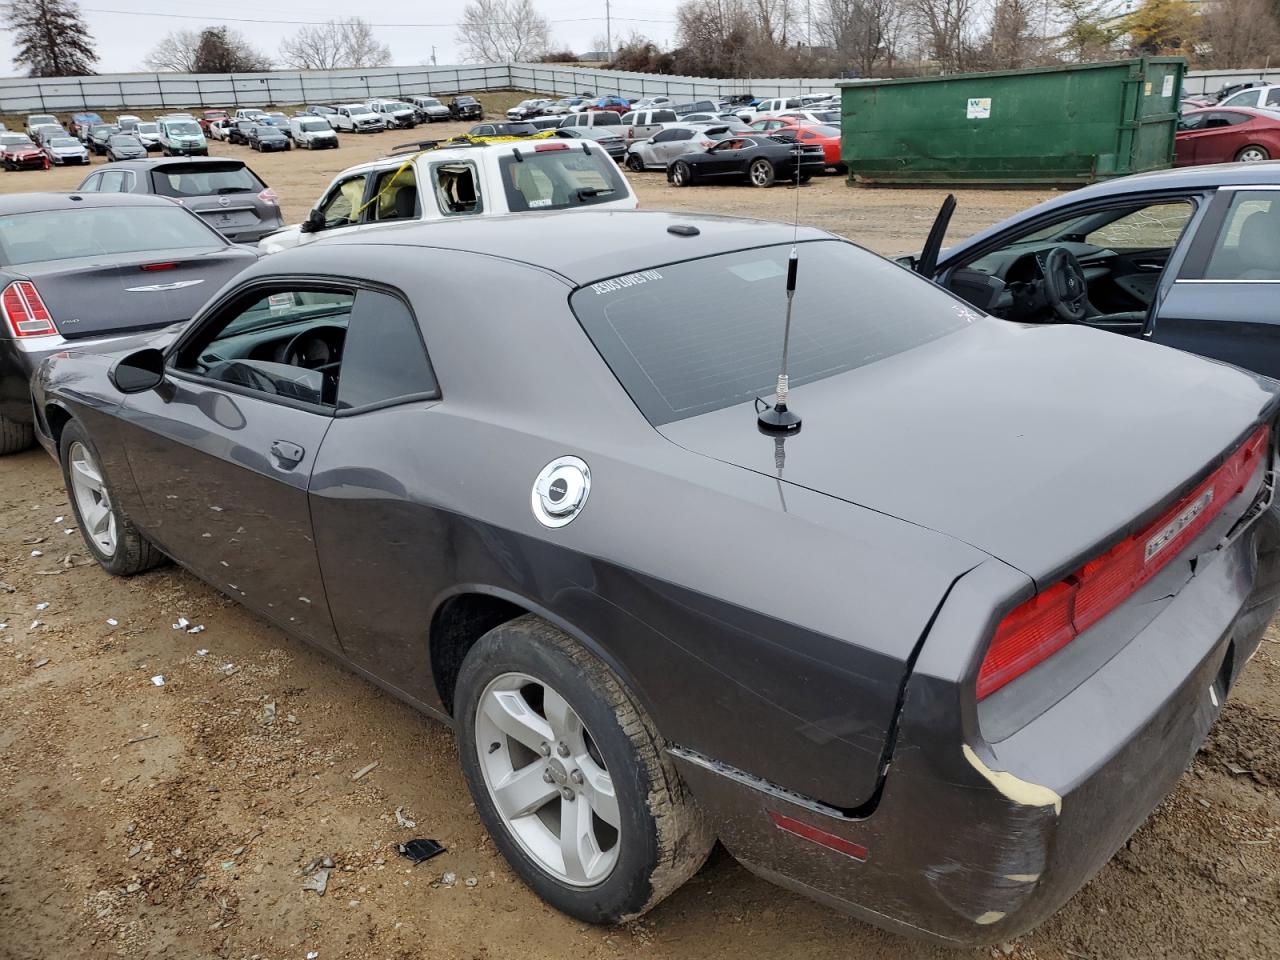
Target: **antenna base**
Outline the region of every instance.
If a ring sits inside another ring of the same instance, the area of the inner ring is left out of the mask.
[[[802,422],[800,417],[788,409],[785,403],[780,402],[771,407],[762,410],[758,415],[758,425],[763,432],[772,433],[791,433],[799,430]]]

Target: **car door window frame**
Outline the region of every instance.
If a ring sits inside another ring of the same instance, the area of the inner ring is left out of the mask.
[[[358,179],[364,179],[364,184],[360,194],[359,202],[361,206],[352,211],[353,217],[344,223],[329,224],[326,217],[326,224],[322,232],[354,226],[362,223],[366,212],[364,206],[367,202],[367,197],[371,182],[376,171],[365,170],[334,182],[316,206],[323,216],[327,204],[339,193],[344,185]]]
[[[442,386],[424,339],[421,326],[409,298],[398,289],[372,281],[309,275],[290,275],[254,278],[222,295],[208,305],[163,352],[165,376],[214,389],[328,417],[348,417],[407,403],[442,400]],[[231,323],[235,316],[227,320],[226,311],[231,310],[242,312],[257,299],[285,289],[317,291],[352,292],[353,308],[361,289],[389,295],[399,300],[408,311],[422,347],[425,360],[435,386],[434,390],[392,398],[343,409],[329,405],[315,404],[289,397],[265,392],[203,375],[198,372],[177,365],[180,356],[202,338],[205,331],[220,323]]]
[[[1206,277],[1209,264],[1222,233],[1227,228],[1237,195],[1241,193],[1280,193],[1280,185],[1273,184],[1221,185],[1207,205],[1207,209],[1178,272],[1174,282],[1181,284],[1280,284],[1280,280],[1271,279],[1215,278]]]

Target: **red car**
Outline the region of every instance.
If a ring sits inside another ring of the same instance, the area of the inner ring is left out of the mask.
[[[50,165],[49,157],[45,154],[41,147],[22,134],[0,134],[0,164],[7,170],[32,169],[49,169]]]
[[[228,114],[226,110],[220,109],[203,110],[198,122],[203,132],[207,137],[209,130],[210,123],[228,119]]]
[[[1280,113],[1245,107],[1211,108],[1188,111],[1181,116],[1175,140],[1175,166],[1184,166],[1239,161],[1263,161],[1280,157]]]
[[[749,126],[754,130],[776,136],[780,135],[794,138],[802,143],[822,146],[827,166],[843,171],[844,165],[841,156],[841,130],[834,126],[810,123],[802,118],[781,116],[771,117],[756,121]]]

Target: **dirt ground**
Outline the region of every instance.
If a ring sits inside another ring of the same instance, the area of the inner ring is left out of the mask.
[[[54,463],[35,450],[0,464],[0,958],[221,958],[273,960],[428,957],[450,960],[578,958],[926,958],[958,955],[880,932],[755,879],[721,852],[689,883],[645,919],[614,929],[590,928],[550,910],[516,879],[482,831],[464,787],[450,734],[173,566],[130,580],[115,580],[88,562]],[[1090,960],[1280,957],[1280,633],[1273,627],[1201,754],[1174,793],[1098,876],[1041,928],[1015,941],[960,956]],[[800,217],[888,254],[916,249],[927,232],[942,192],[853,190],[828,177],[800,190]],[[215,153],[243,156],[282,195],[289,220],[300,220],[335,172],[410,137],[391,133],[343,139],[341,150],[259,156],[239,147],[215,146]],[[645,208],[792,217],[796,191],[726,187],[675,190],[658,174],[630,175]],[[952,236],[963,236],[1045,196],[1024,191],[963,192]],[[71,189],[86,172],[76,169],[0,175],[0,190]],[[449,851],[412,867],[390,845],[417,836],[437,838]],[[323,897],[303,888],[302,867],[328,854],[336,864]],[[201,632],[175,630],[181,616]],[[418,825],[400,826],[397,811]],[[456,132],[441,124],[430,136]]]

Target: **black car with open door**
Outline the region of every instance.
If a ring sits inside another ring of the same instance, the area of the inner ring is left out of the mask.
[[[945,205],[921,255],[900,260],[981,309],[1006,319],[1034,323],[1071,323],[1150,340],[1243,366],[1271,377],[1280,375],[1280,164],[1215,165],[1135,175],[1098,184],[1050,200],[944,250],[940,248],[954,202]]]

